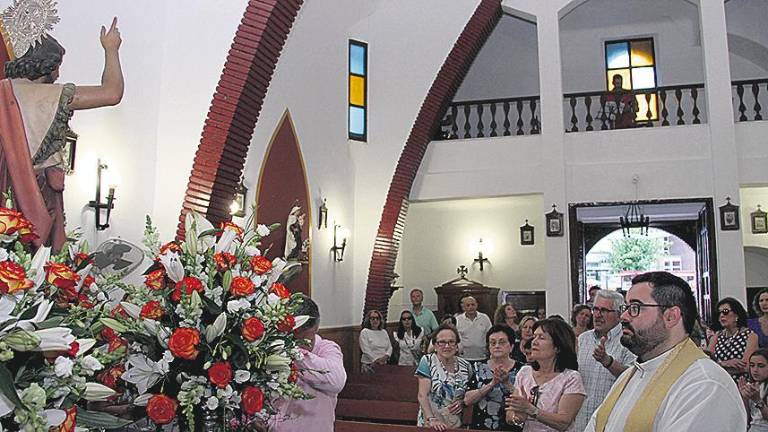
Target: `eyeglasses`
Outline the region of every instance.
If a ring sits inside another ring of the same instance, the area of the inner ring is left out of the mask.
[[[641,312],[641,308],[645,307],[649,307],[668,308],[673,307],[673,305],[647,304],[639,303],[632,303],[628,305],[623,305],[619,307],[620,315],[627,311],[629,312],[629,316],[633,317],[637,317]]]
[[[602,308],[596,307],[592,307],[592,312],[595,313],[605,314],[613,312],[617,312],[616,310],[612,309]]]
[[[501,340],[490,340],[489,342],[489,346],[502,346],[509,345],[509,341],[504,339],[499,339]]]
[[[727,315],[731,313],[731,310],[726,308],[718,311],[719,315]]]
[[[411,317],[402,317],[401,320],[404,321],[411,321],[414,319]]]
[[[380,317],[376,316],[373,316],[369,317],[369,320],[374,321],[372,320],[376,320],[380,321],[381,319]]]
[[[455,346],[457,345],[457,342],[454,340],[441,340],[435,342],[435,345],[442,347]]]

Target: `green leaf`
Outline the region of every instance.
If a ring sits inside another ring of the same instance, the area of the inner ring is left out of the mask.
[[[12,403],[17,407],[22,407],[23,405],[16,391],[12,374],[3,363],[0,363],[0,392]]]
[[[111,318],[101,318],[99,321],[104,325],[110,328],[119,333],[123,333],[127,331],[128,327],[116,320]]]
[[[212,229],[206,230],[202,232],[198,235],[198,238],[202,238],[208,236],[214,235],[222,231],[222,230],[214,228]]]
[[[50,318],[44,321],[40,322],[36,324],[37,329],[47,329],[56,327],[60,326],[64,318],[63,316],[58,316],[56,317]]]
[[[77,422],[78,426],[82,426],[96,428],[116,429],[117,428],[124,427],[132,423],[132,420],[123,419],[107,413],[95,411],[91,411],[80,408],[77,409]]]

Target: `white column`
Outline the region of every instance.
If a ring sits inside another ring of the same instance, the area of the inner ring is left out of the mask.
[[[711,136],[711,145],[713,193],[716,208],[724,203],[726,196],[730,196],[733,202],[738,204],[739,196],[739,163],[735,137],[734,116],[731,100],[732,96],[725,9],[723,0],[700,0],[700,8],[703,52],[705,72],[705,88],[707,96],[708,119]],[[716,214],[716,238],[718,258],[718,286],[720,298],[730,296],[745,302],[746,298],[745,281],[744,256],[741,231],[720,231],[719,214]]]

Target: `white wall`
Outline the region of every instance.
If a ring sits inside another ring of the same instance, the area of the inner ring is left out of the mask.
[[[730,59],[731,74],[734,80],[765,78],[768,74],[768,34],[765,30],[765,24],[768,19],[768,5],[762,0],[731,0],[726,3],[726,12],[729,50],[731,54]]]
[[[410,306],[409,291],[416,287],[422,288],[425,294],[425,305],[436,310],[437,297],[433,288],[457,277],[456,271],[459,265],[464,265],[470,270],[467,277],[488,286],[499,288],[506,291],[523,290],[545,290],[545,239],[544,217],[540,210],[542,203],[542,195],[423,202],[411,202],[401,248],[402,262],[401,282],[405,288],[395,293],[390,308],[390,316],[398,316],[403,308]],[[526,218],[535,229],[535,244],[531,246],[520,246],[519,226],[524,225]],[[472,264],[477,255],[477,244],[481,237],[486,250],[485,255],[490,261],[481,273],[478,264]]]

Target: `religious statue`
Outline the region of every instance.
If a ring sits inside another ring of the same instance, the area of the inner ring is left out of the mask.
[[[286,228],[285,259],[288,260],[300,260],[304,244],[302,241],[302,233],[305,220],[305,215],[301,210],[301,206],[293,206],[287,219]]]
[[[66,241],[63,199],[64,179],[66,164],[64,154],[65,138],[69,130],[68,122],[74,111],[119,104],[123,95],[124,83],[119,56],[121,38],[115,17],[109,29],[101,27],[100,41],[105,53],[105,62],[100,86],[76,86],[70,83],[56,84],[65,50],[47,31],[59,21],[54,0],[16,0],[4,11],[0,23],[0,45],[12,49],[7,54],[10,59],[5,65],[5,79],[0,80],[0,190],[3,194],[10,189],[15,206],[33,223],[38,236],[37,245],[49,245],[58,251]]]

